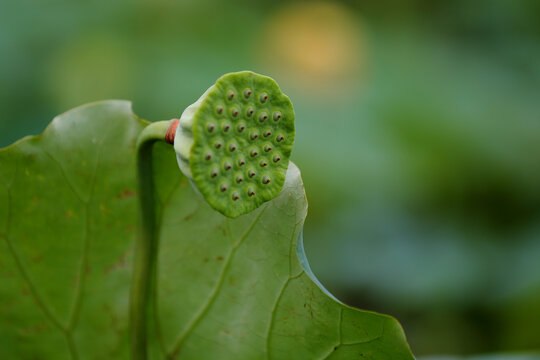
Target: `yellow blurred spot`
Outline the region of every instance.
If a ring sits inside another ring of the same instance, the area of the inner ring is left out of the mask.
[[[358,82],[358,76],[364,72],[366,52],[364,35],[359,20],[344,6],[336,3],[322,2],[305,2],[294,4],[286,5],[268,18],[261,31],[264,35],[261,42],[260,55],[262,60],[286,78],[291,78],[307,89],[325,93],[353,82]]]

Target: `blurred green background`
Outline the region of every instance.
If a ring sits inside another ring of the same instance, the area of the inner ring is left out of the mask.
[[[540,1],[492,0],[435,2],[430,0],[317,2],[311,1],[242,0],[134,1],[0,0],[0,146],[6,146],[24,135],[40,133],[54,116],[83,103],[110,98],[131,99],[137,115],[150,120],[174,119],[223,73],[247,69],[273,76],[293,101],[297,116],[297,140],[292,158],[302,170],[310,207],[304,232],[306,251],[315,273],[330,291],[349,304],[394,315],[402,322],[413,350],[418,356],[442,354],[464,355],[495,352],[540,351]]]

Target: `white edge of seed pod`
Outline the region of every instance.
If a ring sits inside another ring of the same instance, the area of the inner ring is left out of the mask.
[[[176,130],[174,144],[178,165],[183,174],[192,182],[192,174],[189,161],[191,156],[191,152],[194,141],[192,132],[194,116],[207,95],[214,87],[213,85],[205,91],[197,101],[186,108],[179,119],[179,124]]]

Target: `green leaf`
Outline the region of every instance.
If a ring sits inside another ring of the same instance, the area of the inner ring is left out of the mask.
[[[83,106],[57,117],[41,136],[26,138],[0,152],[0,348],[5,359],[128,359],[128,312],[136,213],[134,144],[138,134],[146,124],[132,115],[129,102],[109,101]],[[172,146],[159,143],[154,150],[154,174],[157,190],[157,214],[160,224],[159,251],[149,333],[152,358],[176,357],[180,359],[333,359],[362,357],[366,359],[413,359],[400,326],[392,317],[353,309],[333,299],[315,280],[307,265],[299,238],[306,213],[307,204],[299,171],[294,165],[290,166],[283,191],[278,197],[251,213],[232,220],[212,210],[194,190],[178,169]]]
[[[504,354],[489,354],[485,355],[465,356],[428,356],[419,358],[419,360],[536,360],[540,359],[540,354]]]
[[[128,102],[106,102],[84,106],[68,112],[56,118],[41,136],[26,138],[0,151],[0,347],[4,359],[22,359],[127,358],[127,312],[131,274],[131,261],[137,214],[133,157],[135,140],[145,123],[135,118]]]

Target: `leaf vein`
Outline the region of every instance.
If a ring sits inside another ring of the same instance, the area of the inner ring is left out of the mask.
[[[43,147],[43,152],[57,165],[60,170],[62,176],[66,181],[66,182],[76,196],[82,203],[87,204],[89,201],[89,199],[85,199],[75,185],[67,175],[67,173],[63,166],[61,162],[57,159],[48,151],[44,148]]]
[[[90,239],[89,232],[89,206],[93,196],[97,179],[97,173],[100,166],[103,146],[105,142],[112,130],[109,129],[98,146],[96,162],[92,174],[91,183],[88,197],[85,203],[85,218],[83,234],[83,247],[80,265],[79,266],[77,278],[78,279],[74,302],[68,319],[69,319],[67,330],[71,333],[76,325],[82,306],[83,294],[87,277],[88,257]],[[61,163],[57,161],[62,169]]]
[[[216,285],[203,305],[191,320],[186,328],[178,337],[169,353],[169,358],[174,359],[179,353],[182,343],[195,328],[212,305],[222,287],[228,269],[236,251],[238,248],[251,232],[268,206],[265,206],[255,218],[251,224],[237,242],[237,243],[232,246],[225,263],[219,276]]]
[[[21,259],[17,253],[12,243],[10,236],[10,227],[12,212],[12,203],[11,186],[7,188],[8,200],[7,225],[4,237],[8,246],[9,252],[14,260],[19,272],[27,284],[32,295],[37,305],[45,316],[59,330],[64,333],[66,332],[66,327],[56,317],[46,304],[44,300],[42,299],[35,286]]]
[[[270,340],[271,332],[273,328],[275,321],[275,314],[278,306],[286,289],[290,282],[290,281],[300,277],[304,272],[302,269],[298,274],[294,275],[295,276],[290,275],[283,284],[278,295],[274,304],[271,311],[269,323],[266,335],[266,358],[270,360]]]

